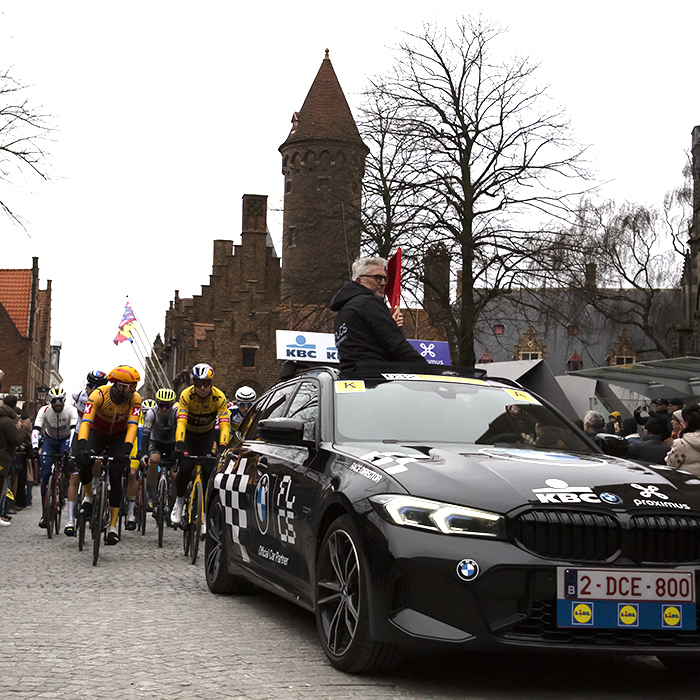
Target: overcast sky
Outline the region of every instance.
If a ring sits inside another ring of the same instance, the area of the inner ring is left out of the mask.
[[[51,148],[51,183],[28,180],[14,190],[2,185],[1,195],[26,221],[26,231],[0,217],[0,268],[29,268],[38,255],[42,289],[53,280],[52,340],[63,342],[60,369],[67,389],[79,388],[88,370],[137,361],[130,344],[112,345],[127,295],[151,342],[163,329],[165,313],[176,288],[184,298],[199,293],[211,274],[213,239],[239,236],[243,193],[267,194],[270,209],[280,209],[283,191],[279,147],[289,132],[292,113],[300,108],[327,49],[351,108],[357,105],[368,77],[386,69],[402,30],[417,31],[426,20],[450,27],[462,13],[479,13],[507,29],[511,50],[541,63],[540,84],[550,84],[550,97],[567,109],[576,138],[590,146],[588,158],[605,185],[604,196],[651,204],[660,203],[665,192],[679,184],[693,126],[700,123],[697,65],[700,4],[684,2],[474,2],[441,0],[428,12],[424,2],[269,2],[129,0],[120,2],[3,0],[0,6],[0,67],[30,87],[26,94],[53,116],[57,128]],[[281,240],[281,216],[272,210],[267,219],[275,241]]]

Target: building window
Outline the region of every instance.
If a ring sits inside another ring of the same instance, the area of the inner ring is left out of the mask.
[[[520,360],[536,360],[540,359],[539,353],[537,352],[523,352],[522,351]]]
[[[568,335],[573,336],[577,336],[579,333],[579,328],[576,324],[571,324],[567,326]]]
[[[616,366],[633,364],[635,362],[635,358],[632,356],[616,356],[614,359],[614,365]]]
[[[294,247],[296,243],[296,226],[290,226],[287,230],[287,247]]]
[[[503,335],[504,331],[504,325],[502,324],[495,324],[493,327],[493,331],[495,335]]]
[[[255,369],[256,363],[256,348],[250,347],[242,347],[242,367],[247,368]]]
[[[567,363],[568,371],[577,371],[583,369],[583,363],[581,358],[578,353],[574,353],[570,358]]]
[[[479,364],[485,364],[492,363],[493,359],[489,352],[487,350],[482,353],[482,354],[478,361]]]

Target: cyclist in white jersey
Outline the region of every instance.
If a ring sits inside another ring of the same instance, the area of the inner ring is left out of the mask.
[[[33,449],[38,451],[40,438],[43,432],[44,438],[40,454],[41,484],[41,491],[42,505],[45,501],[53,461],[52,456],[56,454],[63,454],[69,451],[71,435],[78,421],[78,415],[76,409],[71,405],[66,406],[66,392],[59,387],[49,390],[49,404],[40,408],[35,421],[31,439]],[[39,523],[39,527],[46,527],[43,513]]]

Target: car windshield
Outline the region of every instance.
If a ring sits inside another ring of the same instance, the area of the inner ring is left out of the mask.
[[[580,452],[593,452],[591,445],[569,427],[565,421],[526,391],[488,385],[483,381],[458,378],[447,382],[443,376],[439,381],[424,380],[375,382],[335,382],[337,441],[379,441],[423,443],[463,443],[483,445],[512,444]]]

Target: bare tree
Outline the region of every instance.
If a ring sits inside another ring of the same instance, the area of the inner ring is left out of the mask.
[[[0,181],[3,185],[3,191],[0,195],[0,208],[16,223],[23,226],[21,218],[9,203],[6,193],[8,187],[19,187],[31,177],[36,176],[43,180],[48,180],[47,169],[47,154],[44,147],[53,128],[49,124],[50,117],[40,108],[34,107],[26,96],[27,87],[12,77],[8,70],[0,74]]]
[[[562,233],[553,247],[554,254],[549,267],[559,288],[566,288],[572,298],[578,299],[581,307],[589,305],[609,321],[619,326],[637,329],[648,344],[638,348],[638,352],[657,351],[666,358],[673,355],[673,339],[670,334],[674,322],[680,320],[680,282],[683,258],[678,248],[685,228],[687,238],[688,209],[683,213],[682,187],[665,196],[663,210],[629,203],[618,204],[612,200],[597,204],[585,199],[578,208],[576,224]]]
[[[384,116],[394,146],[387,151],[376,147],[366,175],[366,198],[372,202],[391,196],[391,203],[369,212],[375,227],[389,229],[371,241],[401,243],[406,251],[420,251],[438,242],[445,245],[451,257],[460,293],[456,305],[450,303],[449,294],[443,294],[445,314],[460,364],[475,364],[474,340],[479,317],[490,302],[513,287],[520,280],[534,277],[542,248],[548,244],[550,233],[544,231],[540,221],[569,216],[571,197],[581,192],[562,193],[555,180],[589,178],[581,160],[583,149],[570,138],[569,123],[560,109],[548,109],[545,90],[534,83],[537,66],[518,56],[502,63],[491,56],[491,45],[502,35],[501,30],[479,20],[461,19],[453,34],[429,25],[419,34],[407,34],[407,40],[399,46],[392,72],[373,81],[364,110],[365,131]],[[382,181],[396,149],[404,149],[400,166],[391,170],[392,180]]]

